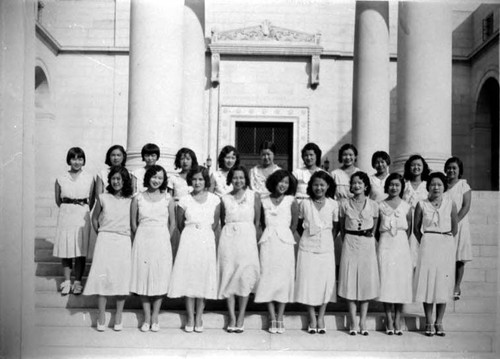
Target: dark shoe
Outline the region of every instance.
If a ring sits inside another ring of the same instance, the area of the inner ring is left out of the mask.
[[[404,335],[403,334],[402,330],[398,329],[399,330],[395,330],[395,335],[400,336]]]
[[[461,291],[460,290],[456,292],[454,292],[454,296],[453,298],[455,301],[460,300],[461,295]]]
[[[431,337],[435,334],[432,331],[432,324],[426,324],[425,327],[425,335],[429,337]]]
[[[444,331],[442,323],[436,323],[434,324],[435,330],[435,334],[438,336],[444,337],[446,335]]]
[[[313,327],[312,328],[310,324],[308,327],[308,330],[307,330],[309,334],[316,334],[317,332],[317,328]]]

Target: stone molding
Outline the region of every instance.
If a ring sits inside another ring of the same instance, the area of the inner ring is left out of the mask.
[[[319,32],[312,34],[274,26],[270,21],[264,20],[261,25],[218,32],[216,29],[212,29],[211,40],[209,47],[212,57],[212,67],[211,80],[213,85],[218,86],[220,79],[220,67],[221,55],[237,55],[278,56],[311,57],[311,86],[315,88],[319,83],[320,56],[323,52],[323,48],[320,44],[321,36]]]

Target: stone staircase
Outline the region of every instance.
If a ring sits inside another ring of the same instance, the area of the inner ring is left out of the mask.
[[[37,357],[101,357],[117,356],[126,357],[171,355],[184,357],[217,356],[301,356],[384,357],[396,357],[427,358],[431,357],[494,358],[497,302],[498,224],[498,192],[474,192],[470,217],[472,228],[474,261],[467,264],[462,290],[462,299],[448,304],[444,324],[447,334],[445,338],[425,337],[421,331],[424,324],[423,313],[420,303],[405,306],[404,335],[400,337],[386,335],[382,305],[376,302],[371,303],[368,322],[369,337],[349,336],[347,332],[347,308],[345,302],[331,303],[328,307],[326,322],[328,330],[327,335],[310,335],[306,333],[307,317],[303,306],[296,304],[287,306],[285,322],[287,330],[284,335],[268,334],[265,306],[250,302],[243,334],[228,334],[222,329],[226,327],[225,305],[224,301],[208,301],[204,319],[205,333],[184,333],[184,304],[182,300],[165,299],[160,316],[161,331],[157,333],[141,333],[138,328],[142,322],[142,312],[139,297],[131,296],[127,299],[123,318],[124,330],[118,333],[112,330],[114,319],[114,301],[109,299],[107,318],[110,327],[103,334],[95,330],[97,314],[97,298],[70,295],[63,298],[57,290],[62,280],[62,270],[59,259],[52,257],[52,243],[57,211],[49,201],[39,201],[37,211],[37,235],[35,249],[36,273],[35,288]],[[86,274],[90,266],[88,262]]]

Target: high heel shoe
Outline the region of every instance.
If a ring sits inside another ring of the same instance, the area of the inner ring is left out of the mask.
[[[184,331],[188,333],[192,333],[194,330],[194,326],[190,326],[186,325],[185,324]]]
[[[115,331],[122,331],[123,329],[123,324],[121,323],[115,323],[113,329]]]
[[[276,334],[277,332],[277,321],[275,320],[271,320],[271,324],[268,331],[272,334]]]
[[[392,329],[390,329],[386,328],[386,334],[391,336],[392,335],[396,332]]]
[[[357,334],[357,333],[356,329],[350,328],[349,331],[349,335],[354,336],[358,335]]]
[[[277,333],[279,334],[283,334],[285,331],[284,322],[282,321],[277,321]]]
[[[105,323],[101,324],[100,325],[99,321],[97,321],[97,331],[102,332],[104,332],[106,328],[106,327]]]
[[[394,333],[394,334],[398,336],[402,336],[403,334],[402,330],[400,329],[396,329]]]
[[[317,328],[315,327],[311,327],[310,323],[307,330],[307,332],[310,334],[316,334],[317,332]]]
[[[432,331],[432,324],[426,324],[425,327],[425,335],[429,337],[433,336],[435,334]]]
[[[140,330],[143,332],[148,332],[150,329],[150,324],[146,322],[144,322],[141,327]]]
[[[66,280],[62,282],[60,286],[61,294],[63,296],[68,295],[70,292],[72,287],[71,282],[70,280]]]
[[[435,333],[437,336],[444,337],[446,335],[444,331],[442,323],[435,323],[434,325],[435,329]]]

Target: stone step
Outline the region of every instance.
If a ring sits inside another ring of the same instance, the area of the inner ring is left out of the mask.
[[[46,308],[36,308],[36,325],[54,327],[60,326],[69,327],[87,327],[96,326],[98,310],[94,308],[80,309]],[[446,313],[444,320],[445,330],[452,332],[468,332],[472,331],[481,332],[495,332],[495,318],[487,314],[468,314]],[[185,324],[185,313],[184,309],[172,311],[170,307],[167,311],[161,311],[159,318],[161,328],[182,328]],[[203,315],[204,327],[208,329],[218,329],[227,327],[227,311],[208,311]],[[302,330],[308,327],[308,316],[305,311],[297,312],[287,311],[285,315],[285,327],[292,330]],[[332,330],[348,330],[348,312],[328,312],[325,317],[326,327]],[[245,320],[245,329],[268,329],[267,311],[261,312],[247,312]],[[143,312],[139,309],[134,310],[125,310],[122,319],[123,327],[132,328],[138,328],[143,321]],[[426,320],[420,315],[415,315],[403,315],[403,330],[408,331],[415,331],[422,330]],[[385,330],[385,314],[370,312],[367,319],[367,330]],[[110,301],[106,307],[110,308],[106,313],[106,323],[112,326],[114,322],[114,304]]]
[[[462,357],[478,357],[478,355],[492,353],[493,345],[493,338],[491,333],[465,332],[450,332],[444,337],[426,337],[420,332],[407,332],[402,336],[388,336],[383,332],[371,332],[369,336],[351,336],[345,331],[330,330],[324,335],[312,335],[300,330],[289,330],[282,335],[269,333],[263,330],[246,330],[241,334],[230,334],[221,329],[207,329],[202,333],[186,333],[182,330],[165,328],[156,333],[141,333],[138,328],[126,328],[118,333],[109,329],[104,332],[97,332],[94,328],[82,327],[58,327],[40,326],[35,328],[36,343],[41,350],[40,355],[61,348],[66,349],[66,354],[79,350],[88,357],[91,350],[106,349],[108,354],[116,354],[115,348],[119,350],[129,349],[129,353],[133,352],[138,356],[147,356],[154,350],[180,350],[176,356],[186,357],[185,351],[198,351],[199,355],[205,353],[204,357],[218,357],[217,353],[231,353],[233,358],[239,353],[245,353],[248,357],[256,351],[262,352],[263,358],[285,353],[285,357],[296,356],[296,351],[314,356],[329,357],[340,352],[354,353],[356,357],[369,357],[368,353],[376,353],[377,357],[387,357],[388,352],[393,353],[399,358],[402,353],[425,353],[424,357],[444,357],[448,354],[456,354]]]

